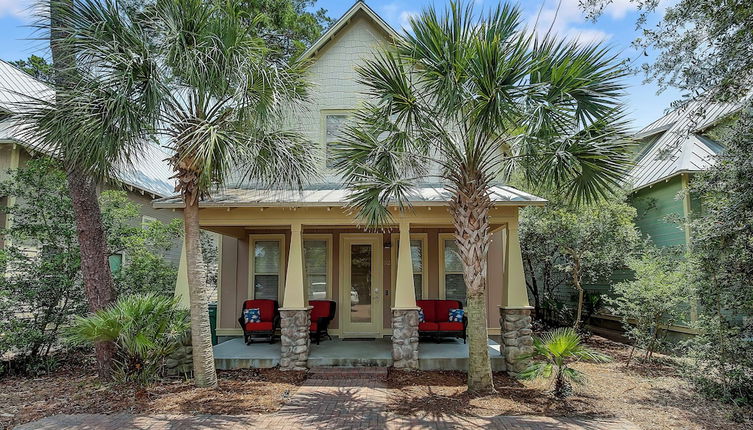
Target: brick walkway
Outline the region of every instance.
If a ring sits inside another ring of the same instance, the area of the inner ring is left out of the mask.
[[[471,417],[459,416],[444,416],[398,417],[386,411],[387,389],[384,382],[388,371],[383,368],[323,368],[311,370],[309,378],[290,400],[275,414],[251,416],[185,416],[117,414],[109,415],[61,415],[50,417],[15,428],[19,430],[41,429],[100,430],[139,429],[150,430],[173,429],[207,430],[212,429],[334,429],[338,430],[375,429],[484,429],[548,430],[552,429],[589,430],[638,430],[636,426],[623,420],[559,418],[528,416]]]

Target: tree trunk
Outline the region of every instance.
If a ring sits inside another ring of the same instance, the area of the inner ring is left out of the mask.
[[[96,185],[78,166],[66,165],[67,178],[75,216],[81,259],[81,273],[90,311],[94,312],[107,306],[115,300],[115,289],[107,257],[107,243],[98,200]],[[50,3],[50,42],[53,65],[53,74],[56,89],[61,90],[75,84],[75,53],[62,41],[69,35],[62,29],[63,14],[73,7],[73,0],[57,0]],[[112,375],[112,362],[115,348],[112,342],[97,342],[95,347],[99,377],[108,381]],[[58,95],[57,103],[64,103]],[[70,142],[62,147],[70,146]],[[64,162],[66,157],[62,154]]]
[[[199,218],[198,197],[192,194],[197,191],[189,191],[184,194],[186,205],[184,212],[184,222],[190,308],[190,315],[193,356],[194,382],[197,387],[217,387],[217,378],[211,341],[211,330],[209,317],[204,265],[202,259]]]
[[[95,312],[104,308],[115,301],[116,295],[112,275],[109,267],[106,236],[102,221],[95,183],[78,169],[68,169],[67,178],[74,211],[81,258],[81,273],[90,311]],[[99,377],[104,380],[110,380],[115,349],[113,342],[96,342],[95,347]]]
[[[468,324],[467,331],[469,350],[468,379],[468,390],[479,392],[493,392],[494,388],[488,349],[488,342],[486,297],[488,252],[491,239],[488,215],[491,202],[486,190],[470,181],[461,187],[451,203],[456,240],[463,265],[467,297],[467,310]]]
[[[581,321],[584,298],[584,291],[581,285],[580,272],[580,263],[576,260],[575,266],[573,270],[573,281],[574,285],[578,292],[578,296],[577,309],[573,326],[574,329],[578,329],[580,325]]]

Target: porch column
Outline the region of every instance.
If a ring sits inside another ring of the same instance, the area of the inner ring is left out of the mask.
[[[502,352],[505,357],[507,372],[513,375],[519,374],[527,367],[528,363],[516,359],[522,354],[532,352],[531,312],[533,308],[529,304],[518,231],[518,214],[507,223],[505,245],[505,287],[503,291],[502,304],[500,308],[500,323],[502,338]]]
[[[190,306],[187,267],[186,244],[184,239],[182,243],[181,253],[178,270],[174,295],[178,300],[178,305],[180,308],[188,310]]]
[[[302,227],[301,223],[291,224],[291,234],[284,293],[283,298],[283,305],[280,309],[281,321],[281,351],[280,368],[286,370],[306,370],[310,344],[309,332],[311,307],[309,307],[304,286]]]
[[[395,303],[392,309],[392,323],[393,333],[392,337],[393,349],[392,353],[393,359],[393,366],[397,368],[418,368],[418,308],[416,304],[410,242],[410,226],[408,222],[399,222],[399,242],[395,289],[394,293]]]

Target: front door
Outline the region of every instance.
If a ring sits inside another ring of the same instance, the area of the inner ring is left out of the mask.
[[[341,284],[340,292],[342,337],[379,337],[382,323],[382,304],[381,300],[382,278],[382,235],[376,234],[341,234],[341,260]]]

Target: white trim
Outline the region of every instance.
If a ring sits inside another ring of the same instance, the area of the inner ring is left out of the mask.
[[[368,6],[362,1],[358,1],[339,19],[316,41],[302,54],[302,60],[306,60],[314,56],[346,26],[358,11],[363,11],[383,30],[392,38],[396,39],[400,37],[398,33]]]

